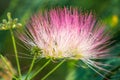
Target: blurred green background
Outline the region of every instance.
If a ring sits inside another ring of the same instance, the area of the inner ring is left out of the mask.
[[[111,40],[114,40],[110,47],[111,48],[109,53],[116,57],[112,57],[106,60],[100,60],[104,63],[106,63],[112,65],[112,67],[105,67],[109,70],[113,72],[112,74],[108,73],[104,73],[103,71],[97,70],[100,72],[104,75],[110,78],[110,80],[120,80],[120,0],[0,0],[0,24],[5,17],[6,19],[6,16],[7,12],[11,12],[13,18],[18,18],[20,23],[22,23],[24,27],[32,15],[35,13],[57,7],[62,7],[62,8],[66,6],[67,7],[76,7],[84,11],[91,11],[95,13],[97,19],[102,20],[102,22],[106,24],[106,31],[107,29],[110,33],[112,38]],[[49,80],[105,80],[105,79],[95,72],[89,68],[84,64],[80,61],[74,61],[68,60],[70,61],[67,61],[58,69],[50,76],[46,79]],[[10,32],[7,30],[4,31],[0,30],[0,53],[1,53],[8,58],[8,59],[12,64],[15,69],[16,69],[15,57],[13,51],[12,40],[11,42]],[[24,74],[26,73],[27,69],[28,69],[32,58],[29,54],[29,51],[27,51],[19,45],[23,43],[21,43],[16,37],[18,50],[19,52],[19,56],[22,72]],[[53,62],[44,69],[34,80],[40,80],[40,78],[41,78],[56,65],[59,63]],[[43,65],[46,61],[45,59],[38,59],[38,61],[36,61],[36,66],[34,67],[38,67],[38,68]],[[26,54],[30,56],[26,56],[25,54]]]

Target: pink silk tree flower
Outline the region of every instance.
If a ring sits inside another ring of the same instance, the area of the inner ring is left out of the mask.
[[[97,21],[96,20],[92,13],[86,13],[78,12],[78,10],[76,9],[71,8],[71,9],[64,8],[64,9],[59,8],[57,9],[53,9],[49,11],[44,12],[43,14],[41,13],[39,13],[33,16],[27,27],[27,31],[25,34],[21,34],[20,36],[20,40],[22,40],[28,48],[35,48],[35,47],[39,49],[41,53],[40,52],[40,57],[47,58],[59,59],[63,58],[70,59],[74,59],[81,60],[87,64],[103,70],[104,69],[98,66],[103,64],[102,63],[96,62],[93,60],[96,59],[103,58],[108,56],[108,54],[105,54],[108,52],[108,48],[106,47],[110,44],[108,42],[110,38],[107,32],[103,32],[105,31],[105,27]]]

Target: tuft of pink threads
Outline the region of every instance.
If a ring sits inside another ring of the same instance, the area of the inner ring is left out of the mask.
[[[64,58],[73,59],[77,59],[87,63],[88,64],[98,68],[101,69],[97,64],[99,64],[98,63],[90,59],[95,59],[102,58],[109,55],[105,54],[108,52],[108,49],[107,49],[105,44],[110,45],[108,44],[107,43],[110,38],[105,32],[104,33],[105,27],[98,22],[96,21],[95,16],[91,13],[84,13],[80,12],[80,14],[77,9],[72,9],[74,8],[69,9],[65,8],[59,8],[57,9],[53,9],[49,11],[44,12],[44,14],[39,13],[33,16],[27,27],[28,33],[29,31],[29,37],[28,34],[22,34],[20,38],[29,48],[36,46],[41,50],[41,57],[59,59]]]

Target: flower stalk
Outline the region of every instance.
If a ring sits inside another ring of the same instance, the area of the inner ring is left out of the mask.
[[[42,67],[35,72],[31,78],[32,79],[41,71],[49,64],[51,60],[48,60]]]
[[[36,54],[35,53],[33,58],[29,69],[25,80],[27,80],[29,75],[33,68],[36,58]]]
[[[14,35],[12,29],[10,29],[10,32],[12,40],[14,51],[16,60],[18,71],[20,78],[21,76],[20,63],[19,62],[17,49],[15,40]]]
[[[12,28],[14,25],[12,22],[11,14],[9,13],[7,14],[8,18],[8,21],[9,25],[8,25],[10,32],[10,33],[12,40],[14,50],[16,62],[18,70],[19,77],[21,78],[21,72],[19,60],[18,55],[16,43],[14,35]]]
[[[44,80],[49,76],[57,69],[65,62],[65,59],[63,60],[55,67],[48,73],[40,80]]]

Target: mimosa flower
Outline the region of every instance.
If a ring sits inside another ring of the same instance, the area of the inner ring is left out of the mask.
[[[31,18],[31,20],[27,27],[27,33],[20,35],[20,39],[24,42],[27,47],[32,49],[33,48],[37,49],[39,54],[40,54],[40,57],[48,58],[61,59],[61,58],[74,59],[81,60],[87,64],[91,65],[100,69],[103,69],[98,66],[98,65],[102,65],[101,64],[94,61],[93,59],[97,59],[106,57],[107,55],[108,50],[106,47],[109,45],[108,42],[110,38],[109,39],[108,33],[106,33],[104,32],[105,28],[103,25],[96,21],[96,20],[92,13],[80,13],[76,10],[78,9],[71,9],[69,10],[66,8],[62,9],[53,9],[49,11],[47,11],[43,14],[39,13]]]

